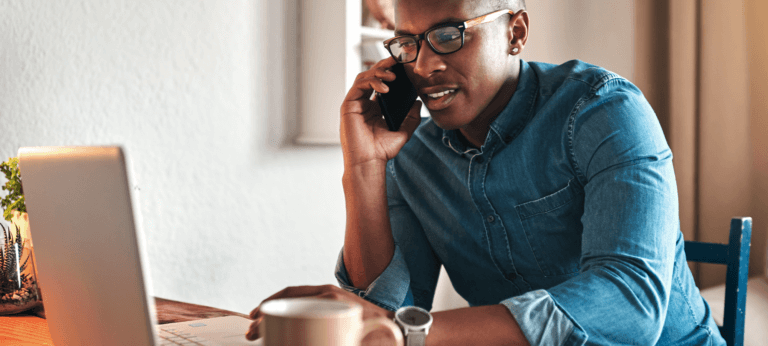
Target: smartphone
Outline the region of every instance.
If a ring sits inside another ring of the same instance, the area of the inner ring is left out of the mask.
[[[390,131],[397,131],[409,112],[417,97],[417,91],[406,75],[403,64],[397,63],[390,69],[395,73],[396,77],[392,82],[383,81],[389,88],[389,92],[383,94],[377,92],[377,98],[384,118]]]

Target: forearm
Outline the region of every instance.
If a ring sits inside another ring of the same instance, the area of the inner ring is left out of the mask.
[[[433,313],[433,324],[426,339],[426,344],[430,346],[435,345],[447,346],[456,345],[530,345],[507,307],[500,304],[494,305],[464,308]]]
[[[353,167],[346,167],[342,180],[344,189],[347,215],[343,257],[350,281],[356,288],[365,289],[387,268],[394,254],[394,242],[389,221],[386,192],[386,162],[377,162]]]

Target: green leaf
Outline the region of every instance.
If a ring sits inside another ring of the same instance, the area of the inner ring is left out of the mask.
[[[8,191],[8,194],[0,200],[0,205],[3,209],[3,218],[11,222],[13,209],[18,210],[21,212],[26,212],[26,208],[23,193],[22,182],[20,172],[18,168],[18,158],[9,158],[7,161],[0,164],[0,169],[4,174],[7,180],[7,182],[2,186],[2,190]]]

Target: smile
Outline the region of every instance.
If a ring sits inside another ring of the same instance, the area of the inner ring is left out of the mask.
[[[461,89],[455,87],[453,88],[445,88],[437,89],[436,92],[427,92],[422,94],[422,100],[427,108],[431,111],[436,111],[444,109],[448,107]]]
[[[451,89],[447,90],[443,90],[445,91],[435,93],[427,94],[428,97],[434,99],[438,99],[448,94],[452,93],[456,91],[456,89]]]

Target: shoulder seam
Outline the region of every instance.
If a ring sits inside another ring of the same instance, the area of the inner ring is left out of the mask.
[[[569,160],[573,168],[577,175],[578,179],[582,184],[586,184],[587,180],[586,174],[581,169],[575,157],[575,152],[573,144],[575,127],[575,118],[578,112],[585,103],[596,95],[597,91],[604,87],[608,82],[617,80],[615,81],[625,80],[624,78],[612,72],[609,71],[600,77],[598,81],[593,85],[583,80],[571,77],[567,78],[569,79],[581,82],[591,86],[590,91],[584,95],[578,100],[570,114],[568,120],[568,129],[567,133],[568,139],[568,144]]]
[[[579,180],[585,185],[587,181],[586,176],[582,171],[577,161],[576,160],[574,147],[573,142],[574,138],[575,116],[578,111],[581,107],[594,93],[591,92],[585,96],[581,97],[575,105],[569,116],[568,121],[568,129],[567,133],[568,139],[568,155],[570,163],[576,174]]]
[[[597,80],[597,82],[591,83],[583,79],[572,76],[567,77],[566,80],[578,81],[583,83],[590,87],[590,93],[594,93],[605,85],[609,81],[617,79],[624,79],[624,78],[614,73],[609,71],[605,71]],[[592,69],[598,69],[597,67],[592,67],[584,71],[594,70]]]

